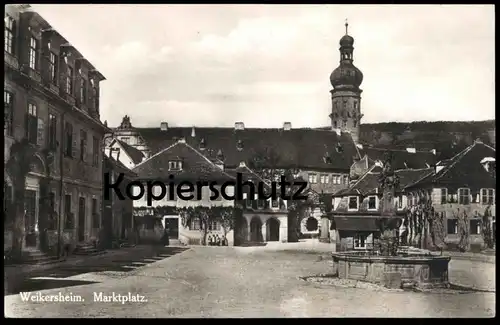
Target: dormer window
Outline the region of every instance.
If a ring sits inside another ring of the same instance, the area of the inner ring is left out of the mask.
[[[486,205],[493,205],[495,201],[495,190],[493,189],[481,189],[481,204]]]
[[[343,152],[343,148],[341,144],[339,142],[336,147],[336,151],[340,153]]]
[[[278,208],[279,206],[279,201],[277,200],[272,200],[271,203],[272,201],[271,205],[272,203],[272,208]]]
[[[243,148],[243,144],[242,140],[238,140],[237,144],[237,148],[238,150],[242,150]]]
[[[355,196],[350,196],[352,197],[348,197],[348,211],[356,211],[358,210],[359,202],[359,197]]]
[[[169,170],[182,170],[182,161],[178,160],[173,160],[175,161],[169,161]]]
[[[205,140],[203,137],[200,141],[199,148],[202,150],[204,150],[206,146],[204,145],[206,145]]]

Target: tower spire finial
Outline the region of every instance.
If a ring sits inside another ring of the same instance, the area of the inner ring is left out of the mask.
[[[346,35],[348,35],[348,20],[346,17],[345,21],[345,25]]]

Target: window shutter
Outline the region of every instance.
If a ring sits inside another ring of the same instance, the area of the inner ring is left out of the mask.
[[[44,146],[45,142],[45,130],[44,121],[40,118],[38,118],[37,129],[37,145],[40,146]]]
[[[74,129],[72,132],[72,150],[71,155],[72,153],[72,158],[76,158],[77,156],[77,135]]]

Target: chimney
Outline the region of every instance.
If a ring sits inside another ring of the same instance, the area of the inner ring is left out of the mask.
[[[283,125],[283,129],[286,131],[291,130],[292,127],[291,122],[284,122]]]
[[[242,122],[236,122],[235,125],[235,130],[244,130],[245,128],[244,123]]]
[[[192,128],[191,137],[195,137],[196,136],[195,127],[193,126]]]
[[[185,138],[181,137],[177,140],[177,143],[186,143],[186,142]]]
[[[239,164],[239,167],[242,168],[246,167],[246,163],[243,161],[242,160]]]
[[[416,153],[416,148],[408,147],[410,148],[406,148],[406,151],[409,153]]]
[[[166,122],[161,122],[161,131],[167,131],[168,129],[168,123]]]
[[[430,150],[431,153],[435,155],[436,155],[436,149],[434,149]]]

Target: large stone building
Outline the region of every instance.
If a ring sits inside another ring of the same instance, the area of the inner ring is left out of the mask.
[[[105,78],[77,49],[36,12],[26,5],[7,5],[5,13],[5,39],[4,52],[5,66],[4,99],[5,115],[4,138],[4,163],[9,162],[11,145],[25,138],[36,152],[36,158],[27,177],[25,192],[26,246],[39,246],[39,235],[47,229],[50,245],[55,245],[60,239],[70,248],[95,236],[100,225],[102,185],[102,137],[109,130],[100,122],[99,101],[99,85]],[[8,169],[4,169],[4,197],[9,201],[16,200],[12,186],[12,176]],[[64,231],[63,236],[57,237],[58,230]],[[4,244],[10,244],[10,239],[6,239]],[[47,184],[46,188],[42,188],[42,184]]]

